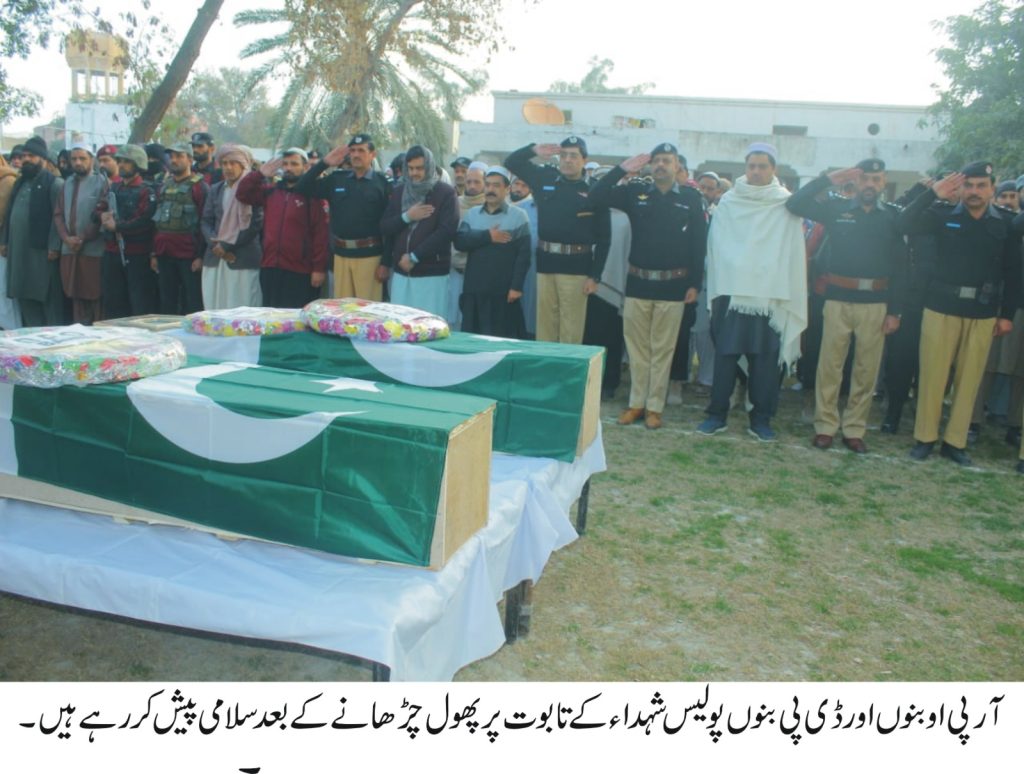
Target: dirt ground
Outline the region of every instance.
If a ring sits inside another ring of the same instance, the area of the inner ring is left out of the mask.
[[[734,410],[727,433],[708,438],[693,434],[706,401],[687,390],[683,405],[667,408],[664,429],[654,432],[613,423],[624,402],[624,389],[602,408],[609,471],[593,480],[587,535],[554,555],[535,590],[530,636],[459,672],[456,680],[813,680],[868,681],[1024,680],[1024,477],[1013,472],[1017,453],[1002,442],[1003,428],[987,426],[973,455],[979,468],[963,470],[938,457],[921,464],[908,459],[910,419],[897,437],[868,431],[869,454],[860,458],[840,447],[826,453],[811,448],[813,395],[786,390],[781,399],[778,443],[762,444],[747,435],[745,416]],[[0,680],[238,680],[370,680],[367,664],[333,654],[166,629],[0,595]],[[877,425],[882,409],[877,403],[871,418]]]

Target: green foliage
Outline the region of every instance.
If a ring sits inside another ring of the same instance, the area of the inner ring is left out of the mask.
[[[183,123],[177,137],[184,139],[193,131],[203,130],[212,133],[218,143],[241,143],[255,147],[269,147],[274,140],[270,132],[270,124],[275,112],[268,99],[266,82],[253,80],[252,72],[228,66],[217,72],[196,72],[176,98],[172,115]]]
[[[587,61],[590,69],[579,82],[556,81],[551,84],[549,91],[557,93],[599,93],[640,95],[645,93],[655,86],[654,82],[648,82],[626,87],[608,87],[608,79],[615,65],[611,59],[594,56]]]
[[[1024,67],[1024,2],[989,0],[969,15],[953,16],[935,25],[948,35],[949,45],[939,48],[935,54],[951,84],[929,110],[941,130],[944,142],[937,155],[941,168],[958,168],[972,160],[991,160],[1001,177],[1015,176],[1024,170]]]
[[[376,136],[378,144],[410,144],[417,141],[441,153],[447,144],[447,122],[456,119],[466,96],[482,88],[486,78],[482,72],[459,64],[486,44],[494,45],[493,31],[501,0],[286,0],[282,9],[243,11],[234,17],[239,27],[273,25],[273,30],[243,49],[241,57],[269,57],[252,75],[258,81],[282,71],[290,81],[270,128],[278,147],[293,145],[325,147],[353,132],[366,131]]]

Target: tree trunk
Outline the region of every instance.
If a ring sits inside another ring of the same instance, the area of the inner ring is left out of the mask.
[[[196,60],[199,56],[202,44],[216,19],[225,0],[205,0],[197,15],[178,52],[172,61],[163,79],[154,91],[140,114],[133,124],[129,142],[139,144],[149,140],[159,125],[167,110],[185,83]]]

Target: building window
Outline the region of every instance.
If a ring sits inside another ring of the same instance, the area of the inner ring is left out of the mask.
[[[774,125],[772,131],[772,135],[801,136],[806,136],[808,131],[808,126],[784,125]]]

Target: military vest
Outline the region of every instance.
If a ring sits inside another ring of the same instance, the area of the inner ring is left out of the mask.
[[[199,227],[200,215],[192,195],[192,189],[203,177],[198,174],[193,174],[180,182],[170,177],[160,191],[154,222],[159,231],[167,232],[192,233]]]

